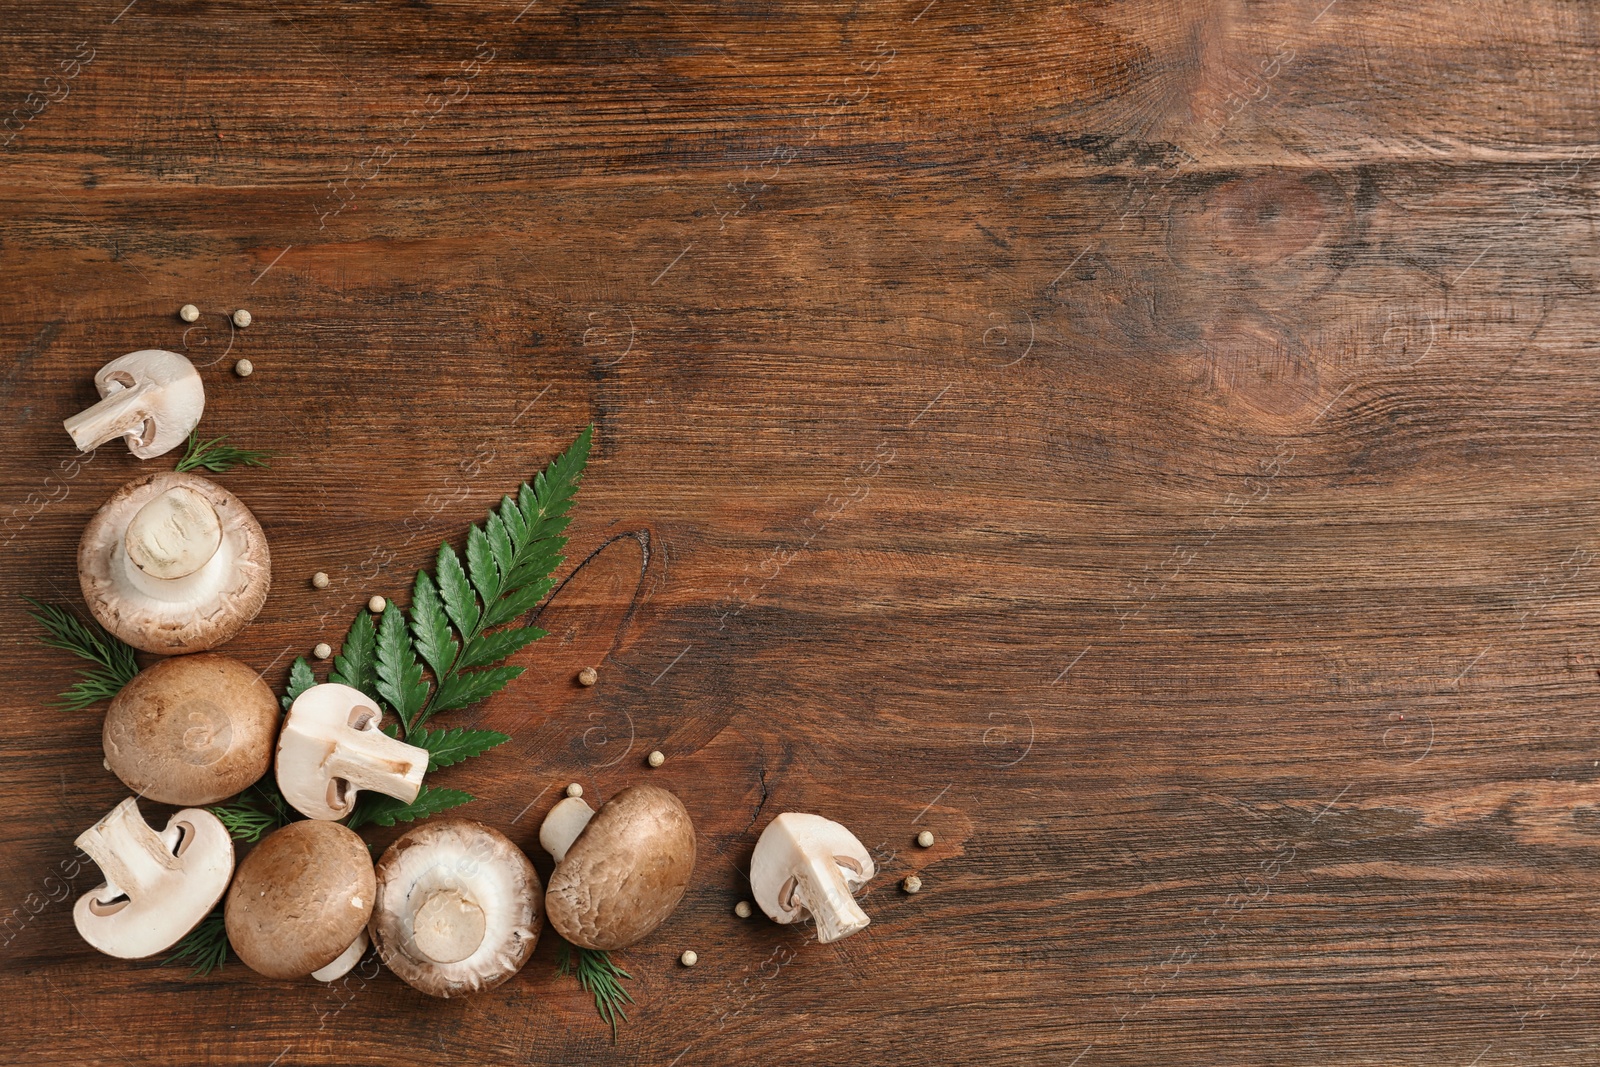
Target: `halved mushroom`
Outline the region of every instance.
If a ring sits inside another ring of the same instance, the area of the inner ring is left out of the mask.
[[[627,947],[651,933],[672,914],[685,892],[695,864],[696,842],[692,821],[680,800],[669,791],[652,785],[634,785],[619,792],[595,814],[580,797],[568,797],[555,806],[541,827],[540,843],[558,861],[547,886],[546,909],[552,925],[567,941],[585,948],[609,950]]]
[[[166,950],[195,928],[222,896],[234,867],[231,837],[219,819],[205,810],[189,808],[174,813],[159,834],[144,821],[135,798],[128,798],[75,840],[78,847],[98,864],[107,881],[78,899],[74,907],[74,922],[82,938],[99,951],[118,958],[144,958]]]
[[[876,874],[873,859],[859,840],[843,825],[814,814],[783,813],[768,824],[758,841],[751,862],[750,881],[756,903],[775,922],[787,924],[809,917],[814,920],[819,943],[838,941],[868,926],[870,919],[854,900],[853,893]]]
[[[291,805],[311,819],[336,820],[351,814],[359,790],[372,789],[408,803],[416,798],[429,765],[429,751],[392,738],[379,729],[382,713],[373,700],[355,688],[337,683],[323,683],[309,688],[293,701],[279,739],[276,766],[278,786]]]
[[[278,700],[257,672],[239,661],[219,654],[206,653],[165,659],[140,672],[113,699],[104,720],[103,741],[106,764],[131,790],[152,800],[173,805],[204,805],[218,802],[254,784],[269,771],[279,716]]]
[[[245,965],[270,978],[296,978],[314,974],[325,981],[338,977],[356,963],[365,947],[357,948],[374,905],[376,886],[373,866],[367,846],[355,832],[337,822],[297,821],[279,829],[262,840],[240,864],[225,905],[225,926],[230,943]]]
[[[386,851],[377,866],[377,902],[370,921],[370,933],[384,964],[405,982],[423,993],[446,998],[496,987],[520,970],[532,953],[542,927],[542,894],[537,874],[525,855],[501,833],[472,820],[438,817],[405,833]]]
[[[182,444],[201,419],[204,405],[204,390],[200,375],[186,357],[166,350],[139,350],[110,361],[95,374],[94,383],[103,400],[63,422],[65,428],[80,451],[88,452],[119,436],[125,439],[132,454],[141,460],[157,457]]]
[[[81,538],[78,556],[80,586],[91,612],[108,631],[135,648],[168,656],[203,651],[228,641],[262,609],[270,584],[270,556],[263,531],[250,510],[229,491],[194,474],[166,472],[146,476],[123,485],[90,521]]]

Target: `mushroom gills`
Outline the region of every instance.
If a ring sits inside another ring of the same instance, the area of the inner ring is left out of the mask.
[[[758,904],[777,923],[793,923],[809,916],[815,924],[819,943],[827,943],[847,937],[870,925],[870,919],[854,899],[854,892],[873,877],[876,869],[869,854],[850,831],[836,822],[805,813],[786,813],[777,817],[763,832],[752,857],[750,881]]]

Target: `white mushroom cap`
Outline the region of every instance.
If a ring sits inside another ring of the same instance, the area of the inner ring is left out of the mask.
[[[83,939],[103,953],[120,958],[144,958],[166,950],[197,926],[221,898],[233,871],[234,846],[220,819],[205,810],[191,808],[175,812],[159,835],[144,820],[131,796],[77,838],[76,844],[98,864],[107,881],[78,899],[74,907],[74,922]]]
[[[132,454],[139,459],[155,458],[182,444],[200,420],[205,405],[202,379],[189,360],[179,354],[163,350],[140,350],[120,357],[103,366],[93,379],[102,401],[64,421],[64,426],[80,451],[88,452],[116,437],[124,437]]]
[[[207,650],[227,641],[260,612],[270,586],[270,556],[262,529],[250,510],[229,491],[195,474],[168,472],[145,476],[123,485],[89,522],[80,541],[78,557],[80,583],[86,601],[97,620],[115,636],[137,648],[167,656]]]
[[[381,712],[373,700],[355,688],[337,683],[324,683],[307,688],[292,704],[279,737],[276,764],[277,783],[286,800],[309,819],[340,820],[351,813],[359,791],[367,788],[409,802],[416,798],[429,765],[429,751],[392,738],[380,729]]]
[[[497,987],[521,969],[533,951],[542,927],[543,896],[538,877],[527,857],[503,835],[475,821],[437,817],[405,833],[390,846],[377,865],[377,902],[368,928],[385,966],[420,992],[445,998]]]
[[[872,858],[860,841],[843,825],[814,814],[783,813],[764,829],[752,857],[750,880],[756,903],[775,922],[788,924],[810,917],[815,921],[818,941],[824,943],[840,940],[866,927],[871,921],[855,901],[852,894],[876,874]]]

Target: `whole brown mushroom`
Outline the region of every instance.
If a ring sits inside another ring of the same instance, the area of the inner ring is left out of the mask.
[[[685,892],[695,864],[696,840],[692,823],[681,801],[673,793],[653,785],[634,785],[619,792],[595,814],[580,797],[568,797],[557,804],[541,827],[540,841],[557,861],[546,890],[546,910],[552,925],[561,936],[573,944],[590,949],[608,950],[628,947],[651,933],[672,914]]]
[[[408,831],[391,845],[377,865],[377,902],[370,921],[370,934],[384,964],[401,979],[421,992],[444,998],[495,988],[520,970],[533,951],[542,927],[542,894],[537,873],[521,850],[499,832],[472,820],[439,817]]]
[[[369,851],[358,834],[339,823],[310,820],[291,823],[267,836],[241,861],[226,899],[225,922],[229,942],[242,961],[253,970],[272,978],[298,978],[313,974],[326,981],[338,976],[329,965],[347,959],[346,971],[360,954],[354,944],[361,940],[376,898],[375,876]]]
[[[270,558],[264,533],[251,511],[231,492],[195,474],[163,471],[124,484],[90,521],[79,542],[78,562],[80,586],[91,613],[110,633],[136,648],[167,656],[203,651],[228,641],[262,609],[270,584]]]
[[[229,656],[207,653],[165,659],[140,672],[112,700],[102,728],[106,765],[134,792],[153,801],[180,806],[199,806],[215,803],[242,791],[266,774],[271,765],[279,714],[278,700],[256,671]]]

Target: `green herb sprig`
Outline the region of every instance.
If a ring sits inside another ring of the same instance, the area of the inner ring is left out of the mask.
[[[626,1022],[627,1018],[623,1003],[634,1003],[633,998],[621,984],[622,979],[633,979],[632,975],[621,968],[605,951],[576,947],[563,940],[557,952],[557,976],[563,978],[575,974],[581,987],[593,996],[598,1014],[611,1026],[613,1043],[616,1039],[618,1017]]]
[[[294,820],[297,816],[277,787],[275,779],[269,775],[231,799],[221,804],[209,806],[207,810],[217,816],[234,839],[254,843],[262,837]]]
[[[66,650],[97,666],[79,669],[80,681],[59,696],[56,706],[71,711],[83,710],[102,700],[109,700],[139,672],[134,649],[106,631],[97,622],[86,621],[67,609],[43,603],[30,597],[23,597],[33,610],[28,613],[45,631],[41,639],[46,646]]]
[[[227,939],[223,906],[219,903],[195,928],[175,945],[173,953],[162,961],[163,966],[176,962],[192,963],[191,979],[208,975],[222,966],[229,950],[229,944]]]
[[[226,445],[227,434],[210,440],[201,440],[196,431],[191,431],[185,453],[174,468],[176,472],[188,472],[200,469],[219,474],[239,465],[266,468],[270,466],[266,461],[276,456],[275,452],[244,449]]]

